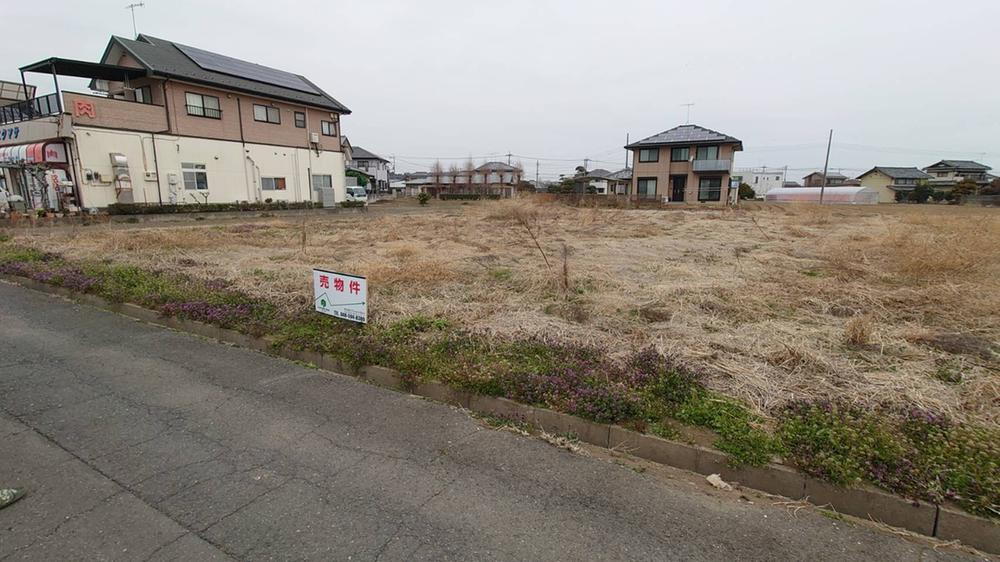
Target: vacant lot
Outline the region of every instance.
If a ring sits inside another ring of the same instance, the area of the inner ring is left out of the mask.
[[[741,209],[636,210],[577,208],[534,199],[460,205],[433,203],[426,213],[340,218],[272,219],[214,225],[208,222],[138,228],[112,225],[17,232],[14,241],[71,257],[106,259],[161,270],[175,270],[267,297],[290,311],[310,307],[309,269],[316,266],[370,277],[372,321],[386,324],[414,314],[443,317],[470,331],[507,337],[537,334],[600,346],[617,355],[652,345],[706,370],[708,386],[741,399],[765,415],[798,398],[836,398],[864,405],[911,405],[946,413],[960,420],[1000,425],[1000,215],[996,210],[945,206],[834,207],[750,205]]]

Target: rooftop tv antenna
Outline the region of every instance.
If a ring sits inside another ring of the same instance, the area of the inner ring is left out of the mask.
[[[142,1],[137,3],[132,3],[126,6],[125,9],[129,9],[131,12],[133,27],[133,35],[137,38],[137,31],[135,17],[135,9],[140,7],[144,7],[144,3]]]
[[[685,124],[689,124],[690,123],[690,119],[691,107],[695,105],[695,103],[687,103],[685,104],[681,104],[681,106],[685,106],[686,108],[686,119]]]

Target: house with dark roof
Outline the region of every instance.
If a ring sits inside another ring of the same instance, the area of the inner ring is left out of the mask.
[[[629,144],[625,148],[633,152],[633,171],[630,192],[640,199],[654,199],[659,201],[680,202],[724,203],[730,201],[730,178],[735,152],[743,150],[742,141],[732,136],[692,124],[685,124]]]
[[[891,203],[897,201],[898,193],[907,193],[913,191],[920,182],[929,180],[931,176],[915,167],[899,167],[877,166],[857,177],[863,186],[876,190],[879,194],[879,203]]]
[[[348,162],[348,168],[358,170],[372,177],[372,183],[371,190],[378,193],[385,193],[389,192],[389,183],[390,161],[359,146],[352,146],[351,158]]]
[[[823,171],[815,171],[803,177],[803,187],[823,187]],[[844,185],[849,178],[845,175],[834,171],[827,171],[826,177],[827,177],[826,185],[827,187]]]
[[[16,123],[21,135],[0,140],[0,169],[39,206],[55,209],[105,207],[114,203],[162,204],[246,201],[343,201],[345,160],[341,138],[341,118],[351,110],[305,76],[148,35],[139,35],[135,40],[112,36],[98,62],[52,57],[20,68],[25,87],[28,78],[41,74],[53,83],[50,91],[39,87],[33,98],[0,107],[0,126]],[[27,165],[61,174],[57,189],[46,189],[32,173],[24,173]],[[90,92],[61,91],[58,76],[90,78]]]
[[[993,169],[981,163],[969,160],[962,160],[946,159],[924,168],[924,172],[930,175],[929,184],[936,189],[949,190],[957,184],[965,180],[975,181],[980,186],[984,186],[990,182],[993,177],[988,173]]]
[[[579,176],[581,188],[580,192],[587,192],[599,195],[624,195],[628,193],[632,179],[632,171],[630,167],[614,172],[604,169],[596,169],[588,171],[583,175]]]

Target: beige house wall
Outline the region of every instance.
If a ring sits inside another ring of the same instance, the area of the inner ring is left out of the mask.
[[[720,203],[725,203],[728,199],[730,175],[736,144],[719,144],[719,160],[730,160],[730,170],[723,172],[710,172],[696,173],[692,171],[693,165],[690,161],[678,162],[670,162],[672,148],[684,148],[676,146],[665,146],[659,148],[659,157],[657,162],[639,162],[639,150],[633,150],[633,173],[631,193],[637,195],[638,179],[656,177],[656,199],[661,200],[670,196],[672,187],[670,177],[676,175],[683,175],[687,177],[685,191],[685,202],[698,202],[699,179],[706,177],[721,177]],[[697,146],[715,146],[702,144],[689,146],[690,158],[695,157]]]
[[[863,186],[877,191],[879,196],[878,203],[895,203],[895,191],[889,188],[893,181],[892,178],[881,172],[876,170],[863,175],[858,178]]]
[[[82,201],[86,207],[103,207],[116,202],[155,203],[173,203],[259,201],[269,198],[294,202],[316,200],[311,185],[311,175],[330,175],[337,202],[346,200],[343,153],[306,149],[157,134],[93,128],[77,125],[76,130],[74,169]],[[115,188],[110,158],[111,153],[123,154],[127,158],[132,191],[120,197]],[[204,164],[208,183],[208,190],[187,190],[183,182],[183,163]],[[285,179],[286,190],[262,190],[261,177],[280,177]]]

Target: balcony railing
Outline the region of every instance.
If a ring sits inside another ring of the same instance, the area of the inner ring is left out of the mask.
[[[221,109],[218,109],[209,107],[193,105],[185,105],[186,109],[188,115],[203,117],[214,119],[221,119],[222,115]]]
[[[693,161],[693,172],[728,172],[731,170],[732,162],[731,160],[699,160],[697,159]]]
[[[58,114],[61,110],[58,94],[54,93],[0,107],[0,124],[5,124],[32,120],[39,118]]]

